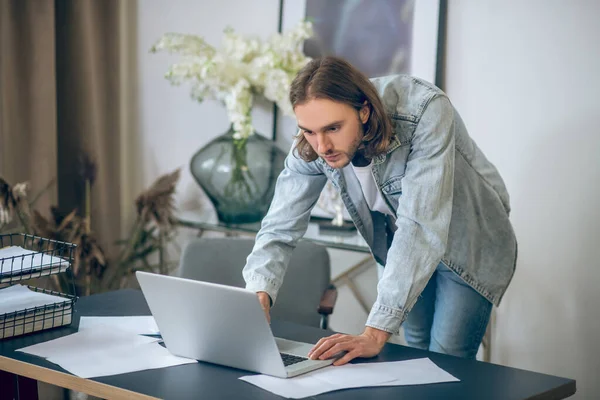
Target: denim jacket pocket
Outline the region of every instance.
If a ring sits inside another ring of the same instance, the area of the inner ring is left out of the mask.
[[[402,193],[402,180],[404,176],[403,174],[402,176],[394,177],[391,178],[382,185],[381,189],[384,194],[389,195],[398,195]]]
[[[391,120],[392,128],[395,135],[402,145],[408,144],[412,140],[417,124],[413,121],[414,117],[412,116],[406,116],[394,114],[388,114]]]
[[[399,199],[402,194],[402,180],[404,176],[403,174],[402,176],[394,177],[385,182],[382,186],[381,190],[383,194],[387,200],[387,202],[392,208],[395,214],[398,207]]]

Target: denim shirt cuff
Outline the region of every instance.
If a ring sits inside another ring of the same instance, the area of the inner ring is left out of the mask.
[[[403,310],[394,308],[376,302],[373,306],[365,325],[370,327],[385,331],[392,334],[398,334],[402,323],[408,314]]]
[[[279,287],[272,281],[268,279],[261,275],[254,273],[246,278],[246,289],[251,291],[258,292],[264,291],[270,296],[271,300],[271,306],[275,303],[278,292]]]

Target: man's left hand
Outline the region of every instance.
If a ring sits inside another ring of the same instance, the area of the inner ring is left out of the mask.
[[[370,327],[366,327],[365,331],[360,335],[354,335],[336,334],[319,340],[319,341],[308,354],[309,358],[315,360],[319,359],[324,360],[332,357],[341,352],[345,351],[346,355],[335,361],[333,365],[337,366],[345,364],[357,357],[362,357],[367,358],[377,356],[391,335],[390,333]]]

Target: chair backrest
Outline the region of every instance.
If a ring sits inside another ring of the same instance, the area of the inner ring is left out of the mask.
[[[317,311],[322,295],[330,283],[330,261],[328,253],[325,247],[312,242],[300,241],[292,254],[283,284],[278,294],[277,302],[270,312],[273,318],[285,320],[319,328],[320,316]],[[255,240],[247,238],[198,238],[193,240],[184,248],[178,273],[180,277],[239,287],[246,287],[242,272],[247,256],[251,253]]]

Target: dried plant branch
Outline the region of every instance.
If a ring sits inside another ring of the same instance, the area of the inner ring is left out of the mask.
[[[91,187],[96,177],[96,166],[91,160],[85,158],[82,162],[81,174],[86,183],[86,209],[83,217],[75,209],[67,213],[60,212],[57,207],[51,207],[51,215],[48,219],[35,209],[31,212],[26,199],[27,186],[23,184],[12,186],[0,179],[0,228],[4,219],[13,218],[19,208],[27,219],[23,221],[23,225],[31,225],[31,232],[39,236],[75,244],[75,248],[72,270],[79,294],[87,295],[92,293],[121,288],[127,285],[137,270],[144,270],[167,274],[172,271],[173,263],[167,261],[167,248],[171,243],[174,236],[175,207],[174,195],[180,175],[179,169],[160,177],[146,190],[137,197],[135,203],[137,214],[128,239],[116,241],[123,248],[116,258],[108,259],[91,228],[90,221],[90,203]],[[72,284],[58,275],[53,275],[51,278],[57,290],[65,292],[69,290],[66,286]]]
[[[29,204],[27,200],[27,193],[30,185],[26,182],[18,183],[13,186],[7,183],[4,179],[0,178],[0,228],[9,224],[13,221],[15,216],[16,216],[23,229],[27,233],[31,233],[31,228],[29,224],[30,214]]]
[[[167,231],[171,229],[174,221],[174,200],[173,196],[175,192],[176,185],[180,177],[180,168],[173,172],[159,177],[149,189],[139,195],[136,200],[136,204],[138,216],[144,216],[143,223],[153,222],[161,229]]]

